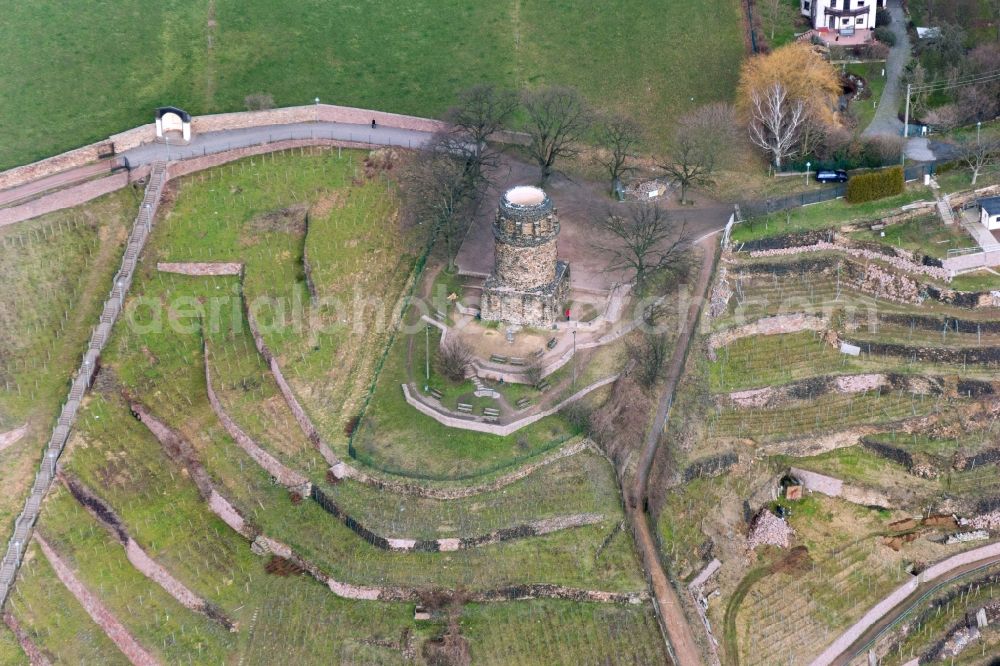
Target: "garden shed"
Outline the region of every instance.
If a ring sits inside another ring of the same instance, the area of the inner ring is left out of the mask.
[[[989,230],[993,230],[1000,229],[1000,196],[981,199],[979,202],[981,213],[981,223]]]

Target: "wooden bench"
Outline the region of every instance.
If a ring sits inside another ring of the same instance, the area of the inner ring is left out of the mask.
[[[457,406],[458,411],[463,413],[467,413],[472,414],[472,405],[465,403],[458,403]]]
[[[514,366],[523,366],[527,363],[524,358],[516,357],[512,357],[509,359],[509,363]]]
[[[556,338],[552,338],[547,342],[546,346],[548,350],[552,350],[557,344],[557,342]]]
[[[483,408],[483,414],[487,416],[499,416],[501,412],[497,409],[493,408]]]
[[[535,359],[541,359],[545,352],[545,350],[543,349],[539,349],[532,353],[532,357]]]
[[[508,363],[508,357],[494,354],[490,356],[490,361],[495,363],[504,364]]]
[[[439,310],[438,309],[435,313],[435,318],[439,321],[443,322],[446,318],[446,314],[443,312]]]
[[[536,385],[536,389],[541,392],[545,392],[550,387],[550,383],[547,379],[543,379]]]
[[[443,394],[440,390],[433,388],[429,388],[429,392],[433,398],[440,400],[443,398]]]
[[[520,409],[524,409],[531,404],[531,400],[527,397],[523,397],[516,401],[515,405]]]
[[[488,415],[487,415],[483,417],[484,421],[491,423],[497,423],[498,421],[498,416]]]

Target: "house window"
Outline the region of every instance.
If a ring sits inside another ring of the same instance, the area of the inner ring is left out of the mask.
[[[843,18],[842,21],[843,24],[848,24],[850,21],[850,19],[848,18]]]
[[[803,3],[802,7],[803,11],[810,11],[811,7],[811,4],[809,0],[805,0]]]
[[[863,25],[864,23],[864,18],[858,18],[857,20],[857,24],[859,25]]]

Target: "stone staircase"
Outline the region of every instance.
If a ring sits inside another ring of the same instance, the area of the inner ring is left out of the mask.
[[[488,397],[496,400],[500,400],[500,394],[496,391],[488,387],[483,383],[482,379],[477,376],[472,376],[471,380],[475,387],[474,395],[477,397]]]
[[[6,602],[13,585],[43,500],[56,474],[57,462],[65,446],[82,400],[96,371],[98,359],[110,335],[111,329],[122,310],[125,297],[132,281],[138,258],[150,233],[167,174],[165,162],[155,162],[152,167],[142,204],[133,226],[122,260],[121,266],[113,279],[112,288],[102,310],[98,324],[93,333],[47,446],[29,495],[22,511],[15,521],[15,527],[0,565],[0,605]]]

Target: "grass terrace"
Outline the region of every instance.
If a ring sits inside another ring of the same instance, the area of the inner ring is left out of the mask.
[[[425,344],[424,334],[413,335],[399,334],[390,349],[370,403],[352,441],[354,456],[363,463],[390,473],[432,480],[463,479],[490,473],[564,444],[577,435],[577,429],[560,414],[549,416],[506,437],[447,427],[420,413],[407,403],[401,389],[403,382],[423,380],[417,374],[422,370]],[[461,386],[451,386],[445,403],[471,392]],[[451,382],[437,381],[431,386],[447,386]]]
[[[525,478],[499,491],[480,494],[466,499],[445,501],[390,494],[349,480],[332,485],[326,484],[323,489],[342,509],[376,532],[383,534],[403,534],[415,538],[432,539],[446,537],[475,536],[541,519],[579,513],[599,513],[614,519],[621,518],[621,501],[612,469],[602,457],[589,450],[542,467]]]
[[[858,204],[848,204],[843,199],[838,199],[774,213],[756,219],[752,218],[736,226],[733,231],[732,238],[735,244],[783,234],[834,228],[850,223],[875,222],[904,205],[922,200],[931,200],[933,196],[928,189],[921,186],[909,186],[904,194],[875,201]]]
[[[102,630],[87,614],[85,610],[60,581],[36,544],[31,541],[7,605],[35,643],[44,647],[44,651],[55,663],[69,663],[93,666],[127,666],[129,662]],[[26,655],[19,651],[9,663],[26,663]]]

